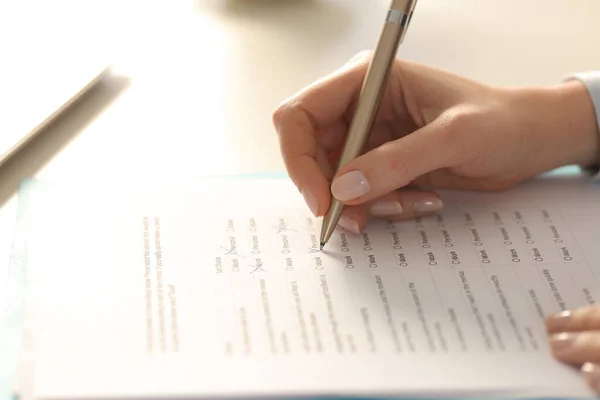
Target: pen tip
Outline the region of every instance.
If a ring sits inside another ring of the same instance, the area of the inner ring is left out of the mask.
[[[325,245],[324,241],[323,243],[322,241],[320,244],[320,250],[322,251]]]

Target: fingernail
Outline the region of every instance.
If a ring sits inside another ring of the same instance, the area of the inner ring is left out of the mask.
[[[307,190],[302,190],[302,194],[306,203],[311,211],[315,216],[315,217],[318,216],[318,204],[316,198]]]
[[[568,311],[563,311],[548,318],[547,322],[547,326],[548,330],[555,331],[561,331],[565,329],[568,325],[572,317],[572,312]]]
[[[595,392],[600,393],[600,367],[597,365],[589,362],[584,364],[581,368],[582,373],[587,381],[589,385]]]
[[[360,232],[359,226],[357,222],[350,218],[346,216],[342,216],[338,222],[341,227],[350,232],[358,235]]]
[[[401,214],[403,211],[403,207],[399,202],[395,201],[379,201],[373,205],[370,209],[370,213],[376,216],[387,216]]]
[[[552,336],[551,341],[551,346],[554,351],[562,351],[570,347],[573,342],[578,335],[574,333],[560,333]]]
[[[351,171],[335,179],[332,183],[332,193],[335,198],[340,201],[347,201],[355,199],[368,193],[371,189],[371,188],[365,176],[359,171]]]
[[[417,201],[414,205],[414,209],[416,212],[427,213],[438,211],[443,208],[443,204],[441,200],[436,198],[428,198]]]

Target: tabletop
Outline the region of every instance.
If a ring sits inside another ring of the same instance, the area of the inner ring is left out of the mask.
[[[359,51],[374,48],[388,3],[382,0],[240,0],[106,1],[102,6],[106,38],[114,44],[114,66],[106,79],[0,170],[0,263],[6,265],[14,219],[18,184],[24,178],[88,180],[109,176],[162,179],[170,177],[280,171],[284,169],[271,119],[272,112],[282,101],[315,80],[339,67]],[[486,83],[498,85],[542,85],[559,83],[568,73],[600,68],[600,23],[600,0],[420,0],[399,56],[449,70]]]

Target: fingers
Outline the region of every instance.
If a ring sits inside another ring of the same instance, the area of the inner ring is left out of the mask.
[[[430,215],[440,211],[443,207],[443,202],[435,192],[421,190],[403,189],[404,190],[394,191],[371,202],[363,205],[345,207],[343,216],[340,220],[339,225],[346,230],[357,235],[365,228],[369,221],[375,219],[393,221],[400,221]]]
[[[586,363],[581,368],[583,375],[591,389],[595,391],[596,393],[600,394],[600,364],[594,363]]]
[[[389,193],[389,194],[367,204],[364,208],[370,218],[397,221],[405,220],[432,214],[439,211],[443,208],[443,203],[437,194],[431,191],[403,189]]]
[[[333,172],[327,170],[327,154],[320,152],[317,132],[328,133],[331,137],[323,138],[323,144],[330,140],[329,146],[335,146],[340,140],[340,133],[344,132],[343,118],[344,114],[360,90],[362,79],[366,71],[366,63],[351,67],[346,67],[311,85],[283,103],[274,113],[273,122],[279,138],[280,148],[286,168],[291,179],[306,198],[310,208],[316,216],[322,216],[329,207],[330,192],[327,174],[330,179]]]
[[[366,203],[405,186],[420,176],[449,165],[451,161],[461,156],[463,152],[459,151],[457,145],[452,139],[451,130],[455,128],[452,119],[442,116],[432,123],[404,137],[382,145],[348,163],[337,173],[331,187],[332,193],[336,199],[349,205],[354,205]]]
[[[343,214],[340,219],[338,224],[342,228],[348,232],[352,233],[357,235],[364,229],[368,222],[368,216],[360,206],[349,206],[345,208]]]
[[[546,321],[546,327],[550,337],[550,343],[553,354],[559,361],[574,365],[581,366],[582,375],[594,392],[600,393],[600,306],[590,306],[573,311],[566,311],[549,317]]]
[[[575,332],[585,330],[600,330],[600,307],[596,306],[591,306],[572,311],[566,311],[550,317],[546,320],[546,327],[549,333],[553,334],[565,332]]]
[[[552,335],[550,341],[552,350],[556,358],[568,364],[581,365],[587,362],[596,363],[600,363],[600,331],[595,330],[591,331],[569,332]]]
[[[600,363],[600,307],[596,306],[591,306],[572,311],[566,311],[547,318],[546,323],[547,330],[550,335],[550,341],[551,347],[556,357],[562,361],[567,363],[580,365],[587,362]]]

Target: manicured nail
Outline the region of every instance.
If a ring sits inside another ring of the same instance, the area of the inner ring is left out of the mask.
[[[563,311],[548,318],[547,322],[547,326],[548,330],[555,331],[563,331],[568,325],[572,317],[572,312],[568,311]]]
[[[596,393],[600,393],[600,368],[597,364],[589,363],[589,362],[584,364],[581,368],[582,373],[587,381],[589,385]]]
[[[368,193],[371,189],[371,188],[365,176],[359,171],[351,171],[333,180],[331,189],[334,197],[340,201],[349,201],[360,197]]]
[[[315,216],[315,217],[318,216],[318,204],[316,198],[307,190],[305,189],[301,192],[303,196],[306,203],[311,211]]]
[[[578,335],[574,333],[561,333],[552,336],[551,341],[551,346],[554,351],[564,351],[570,347]]]
[[[356,234],[360,234],[360,229],[358,223],[352,219],[347,216],[342,216],[338,222],[341,227],[350,232]]]
[[[399,202],[395,201],[382,201],[376,202],[370,209],[370,214],[377,216],[388,216],[401,214],[403,211],[403,207]]]
[[[438,211],[443,208],[443,204],[441,200],[436,198],[428,198],[417,201],[414,205],[414,211],[422,213],[428,213]]]

